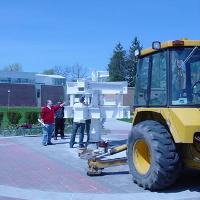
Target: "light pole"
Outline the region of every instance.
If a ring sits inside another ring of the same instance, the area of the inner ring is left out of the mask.
[[[9,88],[7,92],[8,92],[8,100],[7,105],[9,110],[10,104],[10,96],[11,90]]]

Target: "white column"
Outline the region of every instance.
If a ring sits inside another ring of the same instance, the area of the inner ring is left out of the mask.
[[[74,100],[75,96],[76,95],[72,94],[70,96],[70,106],[73,106],[74,104]]]
[[[100,119],[91,119],[90,134],[90,142],[97,142],[101,141],[101,132],[100,123]]]

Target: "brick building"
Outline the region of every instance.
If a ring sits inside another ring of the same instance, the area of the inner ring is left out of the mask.
[[[65,89],[66,81],[65,77],[57,75],[50,75],[38,74],[30,72],[10,72],[0,71],[0,106],[24,106],[37,107],[44,106],[47,99],[51,99],[55,103],[60,99],[64,99],[65,95]]]

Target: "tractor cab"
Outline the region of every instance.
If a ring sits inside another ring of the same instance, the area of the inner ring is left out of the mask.
[[[164,43],[154,42],[151,49],[143,50],[140,54],[137,71],[136,84],[136,89],[134,101],[134,105],[137,107],[169,107],[173,106],[178,107],[200,107],[200,41],[177,40]]]

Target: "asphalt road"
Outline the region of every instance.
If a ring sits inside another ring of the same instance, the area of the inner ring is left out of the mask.
[[[92,199],[99,200],[108,199],[112,200],[125,199],[130,200],[135,199],[139,200],[146,199],[181,199],[186,200],[193,199],[195,200],[200,199],[200,173],[196,172],[184,172],[176,184],[170,189],[160,192],[153,192],[145,191],[133,183],[127,166],[112,167],[105,170],[102,176],[94,177],[89,177],[86,175],[87,161],[79,158],[77,148],[69,149],[69,136],[64,140],[59,140],[55,141],[56,145],[48,146],[45,147],[41,145],[41,137],[11,137],[9,138],[0,138],[0,200],[4,199],[6,200],[29,199],[33,200],[48,199],[48,200],[55,199],[89,200]],[[104,137],[112,138],[112,144],[117,144],[119,139],[123,140],[127,138],[128,130],[120,130],[117,132],[112,130],[108,135],[104,135]]]

